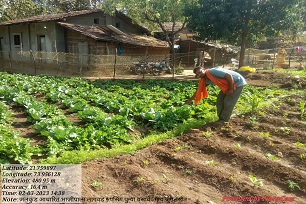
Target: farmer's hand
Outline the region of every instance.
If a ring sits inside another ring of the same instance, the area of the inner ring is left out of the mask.
[[[192,100],[190,99],[186,101],[185,104],[185,105],[189,105],[190,104]]]

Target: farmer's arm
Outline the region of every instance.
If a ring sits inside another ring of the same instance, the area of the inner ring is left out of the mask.
[[[231,95],[232,94],[234,90],[232,89],[234,89],[233,84],[234,86],[234,81],[232,75],[227,73],[226,73],[224,77],[225,80],[227,80],[229,88],[226,93],[227,95]]]
[[[188,99],[185,103],[185,104],[189,104],[195,99],[196,93],[197,92],[195,92],[192,97]]]

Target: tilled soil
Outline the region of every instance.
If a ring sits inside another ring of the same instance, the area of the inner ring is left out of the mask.
[[[305,96],[280,96],[283,98],[271,107],[255,114],[234,117],[229,124],[219,125],[215,123],[207,124],[201,128],[188,131],[181,136],[158,143],[129,155],[125,155],[83,163],[82,174],[83,197],[88,198],[84,203],[191,203],[199,204],[206,203],[214,204],[218,203],[290,203],[301,204],[306,203],[306,148],[297,146],[296,141],[306,145],[306,119],[301,117],[300,103],[305,101]],[[275,86],[289,89],[294,88],[305,90],[305,80],[295,77],[289,77],[283,74],[275,73],[256,73],[246,75],[247,83],[257,86]]]

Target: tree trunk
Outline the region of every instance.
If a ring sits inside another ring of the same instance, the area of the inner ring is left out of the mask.
[[[240,52],[239,63],[238,68],[239,68],[244,65],[244,58],[245,54],[246,42],[247,37],[246,33],[243,32],[241,39],[241,47]]]

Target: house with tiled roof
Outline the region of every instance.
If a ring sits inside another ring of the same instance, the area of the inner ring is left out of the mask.
[[[149,30],[137,24],[133,23],[129,17],[119,12],[114,16],[110,16],[99,10],[85,10],[59,14],[36,16],[22,19],[0,22],[0,57],[23,61],[23,57],[19,53],[28,51],[46,53],[57,53],[78,54],[82,56],[72,59],[66,57],[66,61],[73,60],[71,61],[81,60],[83,64],[97,64],[97,58],[92,55],[109,55],[132,56],[143,55],[152,56],[157,55],[163,58],[168,55],[170,49],[168,45],[165,41],[159,40],[151,36]],[[99,65],[104,64],[100,60]],[[53,57],[48,57],[52,60]]]

